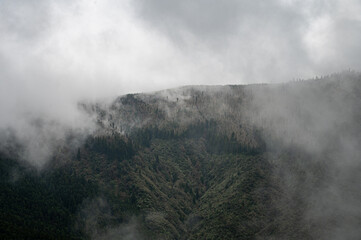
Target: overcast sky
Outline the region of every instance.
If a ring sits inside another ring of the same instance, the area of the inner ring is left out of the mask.
[[[133,92],[150,91],[190,84],[242,84],[260,82],[277,82],[323,75],[348,69],[361,70],[361,0],[355,0],[262,0],[258,1],[234,0],[221,1],[215,0],[81,0],[0,0],[0,129],[17,128],[40,116],[59,121],[66,126],[80,122],[75,102],[86,99],[93,100]]]

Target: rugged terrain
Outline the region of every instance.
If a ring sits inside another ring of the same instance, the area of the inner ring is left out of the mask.
[[[22,147],[13,145],[3,150],[0,156],[0,202],[0,238],[13,239],[29,238],[44,239],[270,239],[358,239],[361,235],[361,195],[359,191],[361,180],[361,130],[361,77],[359,73],[345,72],[340,74],[304,81],[276,84],[220,86],[192,86],[149,93],[123,95],[110,103],[84,104],[79,105],[87,115],[96,119],[98,128],[79,147],[75,147],[67,140],[60,146],[47,166],[40,170],[33,167],[15,154]]]

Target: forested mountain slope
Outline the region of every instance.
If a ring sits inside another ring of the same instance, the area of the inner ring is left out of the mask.
[[[80,105],[85,112],[96,119],[98,128],[80,147],[62,146],[45,169],[38,171],[7,152],[1,153],[1,197],[0,238],[17,239],[26,238],[49,239],[254,239],[358,239],[361,235],[361,195],[359,191],[361,180],[361,135],[361,78],[359,74],[348,72],[318,79],[270,85],[265,84],[241,86],[192,86],[151,93],[126,95],[116,99],[110,104],[101,103]]]

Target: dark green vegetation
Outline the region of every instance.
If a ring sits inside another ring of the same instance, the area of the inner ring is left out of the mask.
[[[71,173],[72,169],[58,169],[43,173],[39,173],[20,164],[13,160],[1,155],[0,170],[1,174],[0,195],[0,239],[81,239],[82,232],[73,228],[77,211],[85,198],[94,196],[97,191],[96,186],[83,179],[77,177]]]
[[[156,129],[142,129],[130,137],[122,137],[118,135],[89,138],[83,148],[79,149],[70,163],[55,170],[47,170],[42,173],[27,169],[13,160],[2,156],[1,211],[1,220],[2,238],[73,239],[106,235],[109,227],[114,228],[129,221],[133,217],[137,218],[137,228],[145,239],[162,238],[166,239],[205,238],[218,238],[222,236],[229,238],[250,238],[263,227],[259,222],[265,217],[268,201],[258,201],[268,196],[261,192],[255,192],[267,186],[267,164],[258,153],[242,152],[237,143],[220,151],[219,147],[222,141],[226,143],[234,141],[224,136],[202,136],[208,132],[200,126],[195,135],[196,127],[192,126],[184,132],[178,135],[165,133]],[[87,212],[82,219],[79,215],[87,201],[100,196],[107,204],[107,210],[101,210],[96,214],[94,223],[87,222]],[[243,221],[245,226],[241,228],[236,226],[238,221]],[[88,223],[96,228],[89,230]]]
[[[269,202],[266,192],[256,192],[262,188],[268,186],[267,180],[269,176],[267,163],[263,158],[260,150],[254,149],[250,150],[237,141],[233,135],[229,137],[216,134],[217,123],[213,121],[191,126],[180,131],[161,130],[154,126],[140,129],[127,137],[121,137],[115,134],[88,140],[84,148],[80,149],[77,155],[77,160],[71,163],[76,175],[93,182],[98,183],[111,207],[112,217],[117,216],[118,223],[113,221],[114,226],[121,224],[128,216],[133,215],[138,217],[138,227],[144,238],[184,239],[193,238],[219,238],[226,235],[229,239],[250,238],[263,227],[261,222],[266,220]],[[236,227],[238,219],[246,224],[243,228]]]
[[[48,167],[40,171],[4,154],[0,155],[0,239],[113,239],[250,239],[357,239],[361,223],[358,188],[361,176],[360,153],[356,143],[360,140],[359,131],[361,88],[360,75],[348,73],[314,81],[275,85],[208,87],[189,87],[149,94],[128,95],[117,99],[109,106],[83,105],[87,112],[96,114],[99,129],[76,150],[65,146],[62,151],[69,153],[56,155]],[[346,203],[349,209],[340,203]]]

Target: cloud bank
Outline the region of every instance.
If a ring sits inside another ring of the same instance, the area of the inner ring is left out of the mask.
[[[189,84],[241,84],[259,82],[276,82],[311,77],[350,68],[360,71],[361,39],[361,3],[356,0],[305,1],[289,0],[258,1],[254,2],[232,0],[221,2],[215,0],[205,1],[128,0],[122,1],[108,0],[96,1],[74,0],[47,1],[1,0],[0,5],[0,122],[1,136],[6,139],[9,131],[23,142],[30,142],[36,146],[45,148],[41,155],[35,146],[33,159],[46,159],[49,139],[62,140],[69,129],[76,129],[84,134],[94,127],[79,110],[76,104],[80,101],[92,101],[131,92],[149,91]]]

